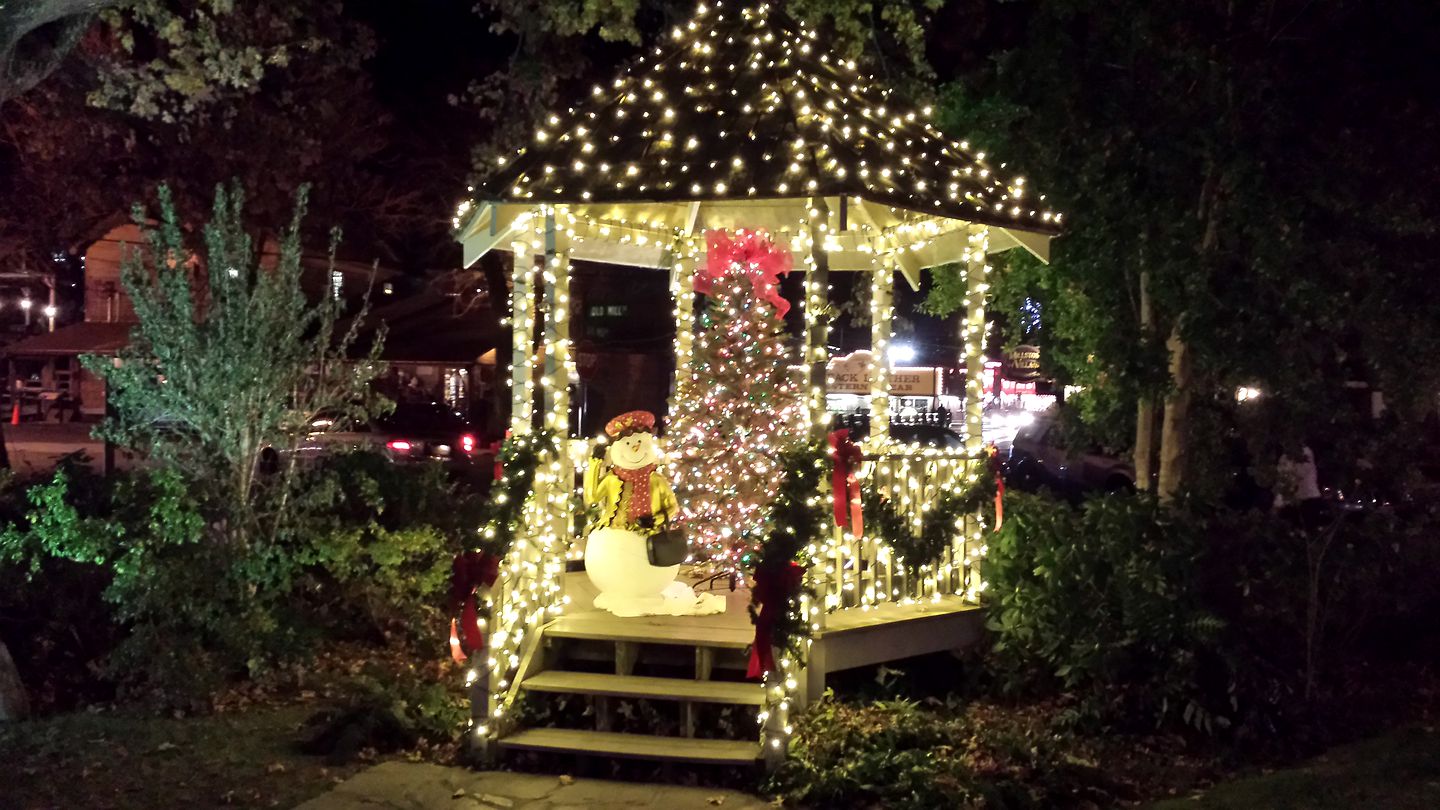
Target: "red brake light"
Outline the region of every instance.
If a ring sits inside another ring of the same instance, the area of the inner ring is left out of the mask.
[[[411,442],[401,439],[389,440],[386,445],[387,449],[397,452],[409,452],[412,448]]]
[[[476,437],[472,434],[463,434],[460,438],[460,444],[464,453],[471,454],[476,450]]]

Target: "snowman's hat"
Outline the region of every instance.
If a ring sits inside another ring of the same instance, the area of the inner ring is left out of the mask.
[[[605,433],[612,439],[619,439],[638,432],[653,433],[656,419],[652,413],[642,410],[636,410],[621,414],[608,422],[605,428]]]

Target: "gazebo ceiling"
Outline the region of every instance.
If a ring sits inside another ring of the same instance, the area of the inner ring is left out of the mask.
[[[794,229],[811,209],[811,199],[829,200],[832,232],[855,223],[892,231],[913,226],[948,232],[957,220],[1004,228],[991,247],[1002,249],[1020,244],[1044,257],[1047,238],[1058,232],[1062,218],[1020,178],[988,163],[965,142],[949,139],[929,122],[930,108],[916,109],[857,73],[854,63],[832,58],[815,31],[762,1],[749,6],[721,0],[701,5],[693,18],[607,85],[596,85],[584,103],[546,118],[531,140],[472,192],[475,202],[460,207],[470,235],[483,226],[496,240],[464,236],[467,263],[505,238],[497,232],[522,211],[542,203],[565,204],[589,222],[628,223],[654,228],[759,227]]]

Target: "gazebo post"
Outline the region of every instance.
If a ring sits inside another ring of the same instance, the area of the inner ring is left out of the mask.
[[[693,355],[695,302],[694,282],[700,259],[699,238],[692,235],[680,236],[675,245],[671,267],[670,289],[674,306],[674,314],[676,334],[674,346],[675,356],[674,376],[671,395],[668,405],[668,419],[673,420],[677,414],[677,404],[683,400],[690,376]]]
[[[552,571],[573,538],[573,491],[575,487],[575,471],[570,460],[570,381],[573,373],[570,345],[570,254],[568,241],[562,242],[556,218],[557,206],[543,206],[544,269],[541,276],[543,285],[545,358],[541,389],[544,427],[556,437],[556,458],[551,459],[552,476],[546,487],[550,506],[545,515],[551,525],[556,546],[549,548],[549,558],[540,560],[541,569],[559,576],[563,571],[563,562],[558,571]]]
[[[869,444],[876,448],[882,447],[889,442],[889,384],[890,374],[889,343],[892,338],[894,265],[890,256],[877,254],[876,265],[871,274],[871,299],[870,304],[872,368],[869,397],[870,411]]]
[[[544,426],[560,439],[562,446],[569,437],[569,385],[571,368],[569,300],[570,266],[568,246],[559,245],[555,206],[543,206],[544,269],[542,273],[543,297],[545,311],[544,326],[545,354],[541,393],[543,400]]]
[[[829,357],[827,345],[829,318],[825,311],[829,284],[829,258],[825,248],[825,238],[828,231],[829,207],[824,197],[810,198],[807,217],[803,225],[807,230],[810,251],[806,258],[806,270],[804,284],[804,363],[807,368],[806,412],[810,423],[808,432],[812,440],[823,440],[828,432],[826,401],[827,374]]]
[[[985,300],[988,287],[988,227],[976,225],[970,235],[968,248],[965,255],[966,293],[961,335],[966,373],[965,401],[965,447],[972,459],[977,459],[983,449],[983,396],[984,348],[986,327],[985,318]]]
[[[530,432],[532,425],[534,396],[533,337],[535,319],[533,281],[535,260],[529,243],[518,238],[511,244],[513,265],[512,270],[511,318],[512,336],[511,369],[511,431],[513,435],[522,435]]]

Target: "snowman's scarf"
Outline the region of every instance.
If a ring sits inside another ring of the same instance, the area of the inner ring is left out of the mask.
[[[627,521],[633,521],[638,518],[651,515],[650,477],[656,468],[657,464],[651,464],[640,468],[627,469],[616,466],[613,469],[622,482],[629,485],[630,496],[626,513]]]

